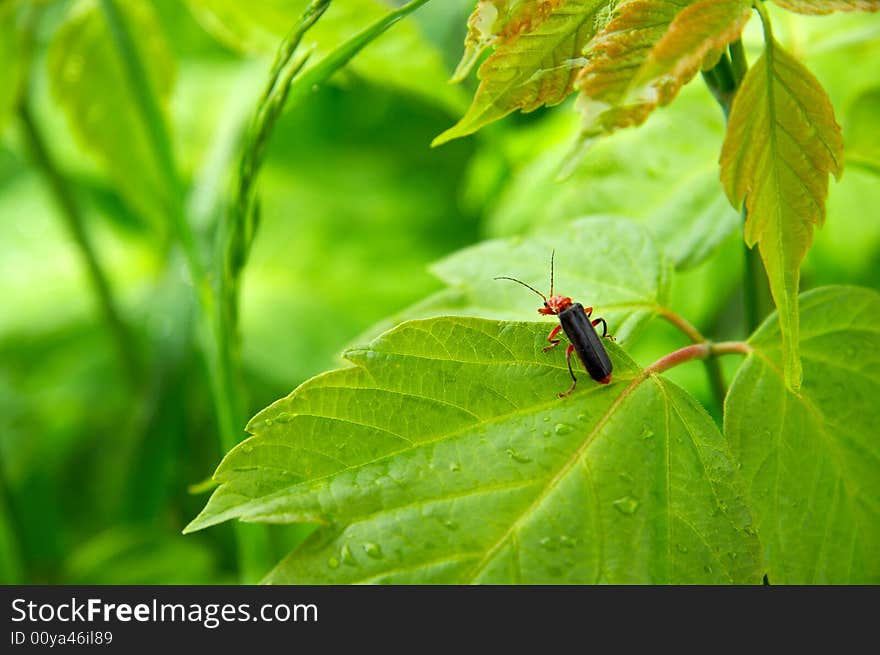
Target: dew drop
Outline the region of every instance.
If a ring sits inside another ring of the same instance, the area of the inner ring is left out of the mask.
[[[549,416],[546,416],[542,418],[544,422],[548,422],[550,421],[550,417]]]
[[[683,554],[688,552],[688,548],[682,544],[676,544],[676,548],[679,552]]]
[[[527,456],[518,453],[511,448],[507,448],[506,452],[511,459],[519,463],[528,463],[533,460]]]
[[[585,421],[587,417],[586,416],[586,415],[582,413],[583,414],[579,414],[577,418],[580,421]]]
[[[539,540],[539,545],[544,548],[550,550],[554,549],[554,544],[552,539],[548,537],[545,537]]]
[[[266,427],[271,427],[273,424],[273,419],[269,418],[267,418],[264,423]]]
[[[337,558],[333,557],[332,557],[328,559],[328,564],[331,569],[336,569],[340,566],[340,562]]]
[[[371,542],[367,542],[363,544],[363,548],[366,554],[373,559],[380,559],[384,556],[379,545],[375,543]]]
[[[357,562],[352,553],[350,548],[348,544],[344,544],[341,549],[340,557],[342,562],[347,565],[356,566]]]
[[[634,514],[640,506],[640,502],[636,499],[630,496],[626,496],[613,501],[613,506],[623,514],[630,515]]]
[[[552,434],[552,432],[548,429],[543,432],[544,437],[550,437]]]
[[[247,443],[241,446],[241,448],[242,452],[246,453],[250,453],[252,452],[254,448],[252,444]]]
[[[565,435],[569,434],[574,431],[574,427],[568,424],[563,423],[559,423],[555,425],[554,431],[558,435]]]
[[[459,463],[457,462],[451,462],[449,465],[449,470],[452,472],[456,472],[460,471],[461,468]]]
[[[646,440],[654,437],[654,432],[648,425],[644,425],[642,430],[641,437],[644,440]]]
[[[457,525],[456,523],[450,520],[448,520],[443,523],[444,527],[445,527],[450,530],[456,530],[458,526]]]
[[[277,414],[274,420],[279,423],[288,423],[292,420],[292,416],[289,412],[283,411]]]
[[[711,574],[713,570],[711,566],[707,565],[706,564],[703,568],[704,572],[708,574]]]
[[[559,540],[560,545],[567,548],[575,548],[576,539],[570,536],[566,535],[560,535]]]

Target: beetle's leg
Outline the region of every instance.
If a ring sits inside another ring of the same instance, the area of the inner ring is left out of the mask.
[[[553,328],[546,339],[553,345],[551,345],[543,348],[543,352],[547,352],[555,348],[559,345],[560,341],[557,336],[562,329],[562,325],[560,325]]]
[[[593,310],[593,307],[585,307],[584,310],[587,317],[590,318],[592,314]]]
[[[608,334],[607,322],[602,318],[598,318],[590,322],[594,327],[601,323],[603,328],[602,338],[607,338],[612,341],[617,341],[613,336]]]
[[[566,359],[568,367],[569,372],[572,379],[572,386],[565,392],[557,394],[561,399],[571,394],[575,389],[577,385],[577,379],[574,374],[571,363],[571,358],[574,347],[573,345],[569,345],[566,351]]]

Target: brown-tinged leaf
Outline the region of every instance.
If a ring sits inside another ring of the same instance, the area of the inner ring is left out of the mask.
[[[631,0],[619,6],[612,20],[587,48],[588,62],[581,71],[576,85],[581,91],[579,106],[584,114],[584,132],[586,137],[610,132],[618,128],[642,124],[657,106],[666,105],[674,99],[681,87],[699,71],[704,62],[715,64],[727,45],[738,38],[750,15],[751,3],[746,0],[701,0],[672,3],[654,0]]]
[[[494,39],[496,47],[477,72],[481,82],[471,106],[459,122],[434,140],[435,146],[472,133],[516,110],[530,112],[542,106],[552,106],[560,103],[571,93],[578,71],[584,62],[582,55],[584,47],[603,26],[612,0],[541,0],[527,3],[521,7],[516,3],[492,3],[495,8],[505,4],[512,13],[506,18],[496,18],[495,27],[502,26],[505,37]],[[475,37],[485,41],[487,36]]]
[[[880,10],[880,0],[774,0],[775,4],[794,12],[809,15],[827,14],[839,11],[860,11],[875,12]]]
[[[758,244],[779,313],[786,384],[794,390],[800,386],[801,370],[799,351],[798,290],[800,265],[812,242],[814,225],[820,226],[824,223],[830,172],[839,177],[842,172],[843,140],[829,98],[820,84],[809,71],[770,37],[767,41],[765,52],[748,72],[732,106],[727,135],[721,155],[721,178],[730,202],[738,209],[744,202],[748,216],[745,227],[745,240],[750,247]]]

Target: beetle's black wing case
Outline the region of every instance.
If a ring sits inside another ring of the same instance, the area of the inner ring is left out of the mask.
[[[612,372],[612,364],[608,356],[601,339],[585,313],[583,305],[579,303],[573,303],[571,306],[558,314],[561,326],[578,355],[585,369],[594,380],[605,381]]]

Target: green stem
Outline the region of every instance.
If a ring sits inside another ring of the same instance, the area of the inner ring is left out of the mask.
[[[83,215],[68,182],[55,164],[32,114],[28,101],[24,100],[20,106],[18,112],[25,140],[35,163],[43,175],[60,210],[60,216],[64,221],[79,251],[86,268],[89,280],[102,312],[108,329],[113,337],[123,369],[133,388],[139,386],[143,371],[135,341],[121,315],[107,276],[104,271],[88,233]]]
[[[184,212],[184,191],[176,168],[172,149],[163,114],[150,86],[148,77],[130,32],[114,0],[101,0],[101,4],[128,80],[131,93],[151,147],[162,169],[168,189],[165,201],[175,235],[184,253],[199,303],[199,334],[208,372],[208,379],[222,451],[228,453],[243,437],[244,413],[236,381],[236,368],[230,348],[228,326],[200,253],[196,237]],[[264,527],[235,525],[240,573],[246,582],[258,580],[265,572],[268,560],[264,555],[266,548],[266,535]]]
[[[740,86],[748,70],[748,62],[742,39],[738,39],[730,44],[729,48],[733,77],[737,88]]]

